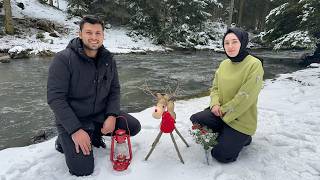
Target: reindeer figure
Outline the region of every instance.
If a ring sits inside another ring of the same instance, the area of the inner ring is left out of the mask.
[[[173,93],[158,93],[154,94],[146,84],[144,88],[143,87],[144,92],[145,92],[152,95],[157,100],[157,104],[154,111],[152,115],[155,119],[161,119],[160,127],[160,131],[158,135],[153,143],[151,148],[149,152],[145,158],[145,160],[147,160],[155,148],[160,139],[162,134],[165,133],[170,133],[171,138],[177,153],[179,157],[181,162],[184,164],[184,162],[180,153],[176,142],[172,133],[174,129],[176,132],[182,140],[186,145],[188,147],[189,147],[188,143],[186,141],[182,136],[175,126],[176,113],[174,111],[174,105],[175,97],[179,87],[178,83],[176,89]]]

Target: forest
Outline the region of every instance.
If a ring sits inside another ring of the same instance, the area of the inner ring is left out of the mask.
[[[320,35],[319,17],[320,15],[320,2],[317,0],[252,0],[248,1],[244,0],[93,0],[67,0],[68,4],[68,13],[70,17],[75,16],[83,16],[87,14],[93,14],[97,15],[105,21],[106,27],[119,26],[124,26],[132,30],[129,35],[133,36],[138,35],[142,35],[151,38],[155,44],[175,47],[190,48],[200,45],[204,45],[208,44],[210,40],[216,40],[220,38],[216,30],[216,26],[235,26],[240,27],[252,33],[254,37],[251,41],[256,42],[264,47],[275,49],[315,49],[319,43]],[[14,21],[11,14],[10,0],[3,0],[0,4],[0,9],[4,9],[4,13],[2,34],[14,34]],[[59,0],[38,0],[42,3],[50,5],[59,8]]]

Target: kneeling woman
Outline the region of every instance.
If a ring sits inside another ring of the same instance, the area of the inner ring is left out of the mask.
[[[248,33],[238,28],[230,28],[225,34],[223,40],[223,46],[228,59],[222,61],[215,74],[210,96],[211,98],[210,107],[202,111],[191,116],[190,120],[195,124],[204,125],[219,133],[219,135],[217,139],[218,143],[211,151],[213,157],[220,162],[225,163],[236,161],[239,154],[243,147],[250,144],[252,139],[251,136],[255,133],[257,125],[257,105],[258,95],[262,87],[264,71],[260,60],[251,55],[245,50],[248,43]]]

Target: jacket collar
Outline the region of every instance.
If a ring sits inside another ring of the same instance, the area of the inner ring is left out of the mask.
[[[73,39],[72,39],[69,43],[67,47],[71,49],[81,57],[81,59],[91,62],[92,60],[92,58],[88,57],[85,53],[84,51],[83,44],[82,40],[78,37]],[[96,58],[100,61],[98,62],[103,62],[104,64],[108,64],[109,58],[113,56],[112,55],[103,45],[98,49],[97,57]]]

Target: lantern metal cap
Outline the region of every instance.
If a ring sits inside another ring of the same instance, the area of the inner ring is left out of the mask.
[[[126,134],[126,131],[122,129],[119,129],[115,131],[115,134],[119,135],[123,135]]]

